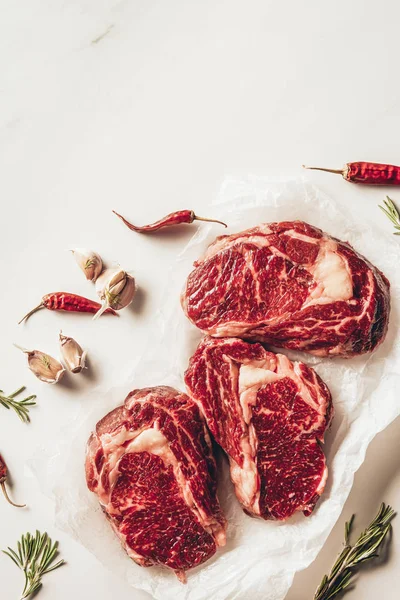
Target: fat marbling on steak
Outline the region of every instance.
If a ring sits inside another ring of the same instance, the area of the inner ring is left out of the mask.
[[[262,342],[280,347],[300,350],[321,356],[332,355],[350,356],[370,352],[383,341],[387,330],[390,306],[389,283],[382,273],[349,245],[330,236],[319,229],[301,221],[266,224],[232,235],[218,237],[195,266],[188,278],[181,300],[186,316],[203,332],[216,337],[233,336]]]
[[[229,456],[231,477],[237,497],[248,514],[266,519],[286,519],[297,511],[303,511],[306,516],[310,514],[323,491],[327,477],[327,468],[321,444],[332,417],[332,405],[330,392],[316,372],[300,362],[291,362],[286,356],[269,352],[259,343],[249,343],[236,338],[221,339],[205,337],[200,343],[189,364],[185,377],[188,392],[201,408],[213,437]]]
[[[86,464],[86,477],[88,488],[96,494],[103,510],[129,556],[141,566],[163,565],[174,570],[181,580],[185,581],[185,571],[204,562],[216,552],[217,547],[225,544],[226,523],[216,496],[216,467],[209,435],[203,419],[197,406],[188,396],[170,387],[161,386],[131,391],[122,406],[113,410],[98,422],[88,442]]]

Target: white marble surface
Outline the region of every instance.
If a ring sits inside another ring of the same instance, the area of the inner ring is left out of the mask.
[[[119,582],[67,536],[54,529],[52,506],[23,467],[39,443],[78,410],[88,391],[123,379],[147,340],[146,332],[162,298],[167,267],[190,234],[168,235],[156,241],[136,236],[121,226],[109,211],[114,207],[144,223],[176,208],[194,208],[199,212],[214,197],[225,174],[299,174],[303,162],[339,167],[346,161],[367,159],[399,164],[400,86],[398,79],[398,27],[400,7],[394,0],[376,4],[370,0],[334,3],[219,0],[187,1],[124,0],[120,1],[2,0],[0,26],[0,194],[3,220],[0,239],[3,283],[0,298],[1,339],[0,343],[1,387],[9,392],[23,382],[39,401],[29,426],[22,425],[13,414],[3,411],[0,416],[0,447],[14,474],[13,496],[30,504],[23,512],[1,504],[0,547],[14,543],[22,532],[42,527],[58,538],[68,566],[47,577],[39,598],[63,600],[78,596],[104,600],[112,594],[121,600],[146,597]],[[133,308],[117,320],[101,319],[96,325],[83,316],[55,315],[43,310],[22,328],[15,322],[47,292],[65,288],[87,296],[93,293],[65,250],[75,246],[92,246],[110,260],[119,260],[134,271],[142,291]],[[341,546],[343,521],[356,510],[360,526],[366,524],[382,499],[400,507],[400,471],[398,467],[400,424],[397,420],[372,443],[340,520],[315,563],[296,577],[288,600],[311,599],[316,586]],[[11,346],[14,342],[56,353],[59,328],[90,347],[90,374],[53,388],[40,383],[26,370],[22,356]],[[396,522],[390,555],[385,563],[363,573],[349,598],[371,600],[380,595],[387,600],[397,599],[400,542],[399,527]],[[357,188],[332,175],[311,176],[333,198],[362,212],[374,226],[390,232],[390,228],[376,206],[388,190]],[[0,557],[1,598],[17,598],[23,580],[10,560]],[[400,201],[400,190],[391,194]]]

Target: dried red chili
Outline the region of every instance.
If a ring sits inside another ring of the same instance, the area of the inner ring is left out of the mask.
[[[19,505],[12,502],[8,495],[8,493],[6,487],[7,472],[8,472],[6,464],[4,460],[0,454],[0,486],[4,495],[5,498],[10,505],[17,507],[24,507],[27,505]]]
[[[78,295],[62,292],[46,294],[39,305],[33,309],[19,321],[19,324],[28,318],[39,309],[44,308],[51,310],[62,311],[86,313],[96,314],[101,308],[101,304],[94,301]],[[116,315],[116,312],[112,308],[107,308],[104,312]]]
[[[356,183],[360,183],[374,185],[400,185],[400,167],[392,165],[376,163],[362,162],[354,162],[350,163],[347,163],[342,170],[331,169],[316,167],[303,166],[305,169],[318,170],[342,175],[345,180]]]
[[[115,211],[112,212],[121,219],[128,228],[134,231],[142,233],[149,233],[157,231],[163,228],[181,224],[190,224],[195,220],[217,223],[227,227],[227,226],[224,222],[214,219],[207,218],[196,216],[193,210],[181,210],[169,214],[154,223],[143,226],[136,226],[131,223],[121,215]]]

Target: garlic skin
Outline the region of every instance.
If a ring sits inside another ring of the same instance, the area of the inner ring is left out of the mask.
[[[95,282],[99,276],[103,268],[102,260],[99,254],[91,250],[83,248],[77,248],[72,250],[73,255],[78,265],[81,269],[85,275],[86,279],[90,281]]]
[[[85,367],[85,361],[87,352],[83,350],[79,344],[72,338],[64,335],[60,331],[59,338],[62,357],[67,368],[70,372],[75,374],[81,372]]]
[[[136,290],[136,286],[135,279],[125,271],[118,267],[105,269],[96,282],[96,291],[102,302],[103,306],[94,318],[98,318],[106,308],[110,307],[117,311],[129,305],[133,300]]]
[[[65,369],[59,361],[49,355],[38,350],[28,350],[17,345],[14,345],[27,355],[28,363],[28,367],[37,378],[43,382],[51,384],[55,384],[59,382],[65,373]]]

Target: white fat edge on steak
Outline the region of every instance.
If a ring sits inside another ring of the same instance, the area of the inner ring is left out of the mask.
[[[260,480],[257,468],[256,460],[258,445],[258,439],[251,421],[252,417],[251,406],[255,405],[258,389],[263,385],[279,379],[274,371],[276,366],[275,356],[271,354],[266,360],[255,361],[240,365],[238,377],[238,393],[243,419],[246,424],[247,434],[241,438],[241,448],[243,456],[243,467],[239,466],[233,459],[231,463],[231,477],[234,484],[239,501],[253,513],[260,514],[259,500],[260,496]]]
[[[226,538],[225,527],[212,515],[208,516],[201,507],[196,504],[191,494],[189,485],[181,471],[179,462],[172,453],[172,457],[176,460],[177,469],[179,466],[179,474],[183,482],[188,488],[193,502],[192,505],[188,505],[191,510],[196,513],[200,523],[207,532],[214,536],[217,546],[224,546],[226,542]],[[198,416],[201,420],[203,427],[203,435],[212,456],[212,442],[201,410],[199,410]],[[161,403],[157,402],[157,395],[153,396],[152,392],[149,393],[153,404],[168,414],[175,421],[174,413],[170,411]],[[130,411],[135,403],[139,402],[143,404],[149,401],[149,396],[137,399],[133,397],[127,402],[126,406]],[[193,460],[184,447],[181,446],[181,450],[189,462],[193,463]],[[192,435],[190,430],[186,429],[181,423],[178,427],[183,430],[189,439]],[[160,386],[159,390],[164,388],[168,391],[172,391],[175,396],[176,390],[167,386]],[[156,421],[155,426],[159,427]],[[174,469],[175,477],[176,474]]]
[[[97,493],[100,501],[110,515],[116,514],[116,510],[111,503],[111,494],[119,475],[119,463],[124,454],[136,452],[148,452],[160,457],[166,466],[172,465],[174,475],[185,503],[195,515],[201,526],[213,536],[218,546],[223,546],[226,541],[226,535],[220,523],[214,518],[206,514],[195,502],[188,482],[182,473],[179,462],[170,449],[168,440],[158,428],[156,421],[152,428],[144,428],[134,431],[128,431],[123,425],[117,432],[101,434],[100,439],[106,459],[110,469],[108,478],[110,490],[107,494],[99,481]],[[126,506],[119,507],[123,509],[129,508],[129,497]]]
[[[254,507],[254,502],[259,486],[259,477],[254,461],[255,451],[252,450],[249,437],[249,427],[245,420],[240,402],[239,393],[236,404],[236,414],[240,416],[242,433],[240,441],[240,449],[243,456],[243,466],[239,466],[233,457],[229,456],[231,478],[235,486],[237,496],[240,502],[252,512],[258,512]],[[229,368],[230,372],[229,379],[233,382],[238,382],[240,366],[235,363],[227,357],[222,358]],[[216,373],[213,374],[218,379],[219,395],[223,410],[228,412],[230,409],[227,398],[224,393],[224,386],[221,377]],[[209,375],[209,369],[206,369],[206,381],[207,395],[212,398],[215,394],[214,385],[211,381]],[[203,412],[202,402],[193,396],[193,399]]]
[[[328,469],[325,463],[325,466],[323,474],[320,480],[319,485],[315,493],[321,496],[323,492],[324,491],[328,476]]]
[[[368,285],[363,287],[363,291],[366,295],[365,299],[362,304],[362,311],[357,315],[350,315],[352,316],[342,318],[337,325],[329,325],[329,330],[341,332],[340,331],[348,321],[353,321],[360,322],[368,311],[370,307],[370,300],[374,291],[374,274],[370,269],[367,276],[368,278]],[[347,341],[342,341],[336,346],[329,350],[329,356],[342,355],[348,348],[352,350],[352,345]],[[326,356],[324,349],[317,350],[306,350],[311,354],[318,356]],[[301,350],[303,346],[307,345],[306,339],[303,343],[299,342],[297,349]],[[355,300],[350,299],[348,304],[352,304]],[[324,327],[328,329],[328,326]]]
[[[248,435],[243,437],[241,444],[244,459],[242,468],[235,461],[231,460],[231,474],[240,502],[252,512],[260,515],[259,501],[260,497],[259,478],[256,462],[258,439],[251,421],[252,417],[252,406],[256,405],[258,391],[264,385],[275,382],[283,378],[287,377],[294,381],[302,398],[318,415],[317,422],[310,423],[310,430],[317,428],[324,422],[327,405],[325,398],[319,403],[314,400],[307,385],[303,381],[300,370],[300,363],[293,363],[284,355],[279,354],[275,355],[271,354],[270,358],[241,365],[239,369],[238,386],[238,391],[243,417],[248,429]],[[321,494],[325,486],[328,473],[326,465],[316,493]],[[260,409],[265,414],[270,411],[266,409]],[[315,381],[317,388],[320,382]],[[305,508],[299,506],[297,510]]]
[[[192,495],[193,505],[188,507],[196,513],[199,521],[203,528],[213,536],[216,542],[217,546],[224,546],[226,542],[226,538],[225,527],[212,515],[209,516],[201,507],[196,504]],[[211,455],[213,458],[212,443],[206,424],[205,419],[200,409],[198,415],[198,416],[202,423],[203,427],[203,434]],[[172,420],[175,420],[174,414],[161,404],[157,402],[157,396],[153,400],[153,404],[156,405],[170,416]],[[191,431],[187,429],[180,422],[179,428],[183,430],[189,439],[190,439],[192,435]],[[181,446],[181,451],[187,457],[188,462],[193,463],[193,459],[183,446]],[[178,459],[176,461],[182,480],[190,489],[189,485],[181,472]],[[135,401],[138,401],[144,403],[148,401],[148,398],[143,398]]]
[[[320,244],[319,252],[315,263],[311,266],[308,269],[317,285],[312,291],[307,302],[303,306],[303,308],[318,304],[325,304],[337,301],[349,301],[353,296],[353,285],[351,273],[346,259],[338,253],[338,246],[337,242],[331,239],[325,239],[324,243]]]
[[[227,236],[220,236],[211,244],[208,247],[204,253],[196,262],[197,265],[204,261],[209,259],[220,252],[243,242],[252,244],[261,247],[269,246],[270,242],[264,237],[272,233],[272,231],[268,224],[261,224],[255,228],[244,231],[238,234],[234,234]]]

